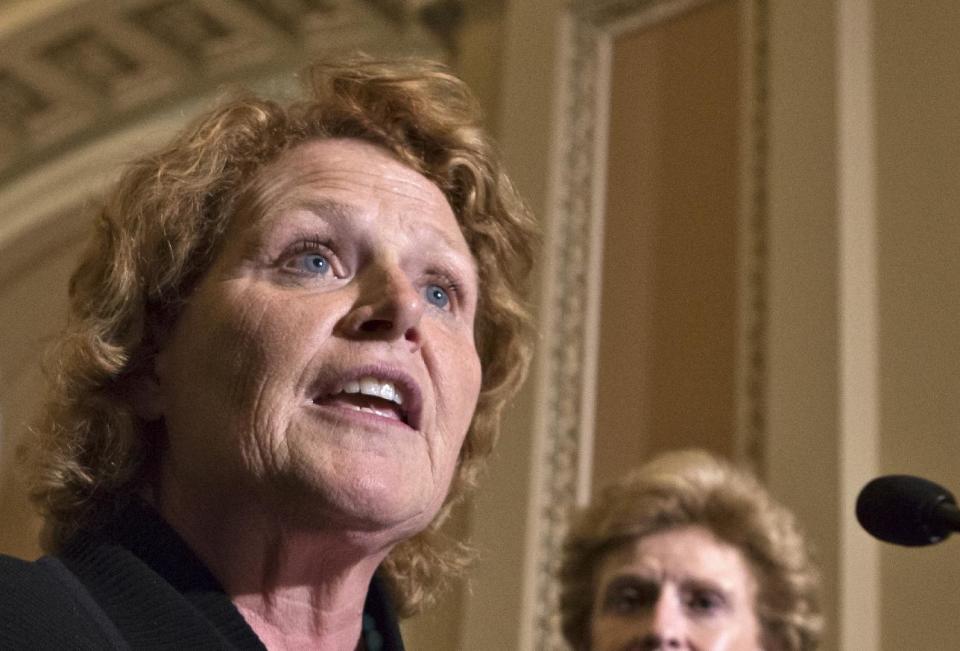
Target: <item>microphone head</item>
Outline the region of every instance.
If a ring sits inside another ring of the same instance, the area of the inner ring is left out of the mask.
[[[856,515],[859,522],[866,531],[882,541],[907,546],[922,546],[938,543],[950,535],[951,529],[937,516],[938,508],[944,504],[956,504],[955,498],[949,491],[935,483],[922,478],[906,475],[889,475],[872,479],[861,491],[856,502]]]

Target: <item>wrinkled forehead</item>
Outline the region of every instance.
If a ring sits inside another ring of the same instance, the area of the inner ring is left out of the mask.
[[[316,202],[318,194],[322,194],[327,205],[340,204],[342,213],[374,211],[385,204],[410,216],[413,224],[428,219],[438,229],[447,233],[446,238],[471,255],[464,230],[447,197],[435,183],[399,159],[386,148],[363,140],[348,138],[316,139],[296,145],[263,167],[247,184],[234,211],[231,228],[242,227],[254,221],[292,207],[302,208]]]
[[[384,147],[358,139],[332,138],[305,142],[293,147],[263,167],[253,178],[249,187],[253,199],[277,201],[289,198],[296,199],[304,192],[317,188],[359,198],[375,196],[381,193],[434,212],[454,212],[447,198],[438,186],[425,176],[400,160]]]

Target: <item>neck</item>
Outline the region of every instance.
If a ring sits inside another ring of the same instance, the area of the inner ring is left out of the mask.
[[[196,497],[181,500],[175,495],[164,493],[158,507],[161,513],[186,541],[219,581],[253,631],[269,649],[315,649],[319,651],[353,651],[359,648],[364,603],[373,574],[392,546],[372,535],[303,527],[293,524],[274,509],[255,506],[248,502],[242,505],[218,503],[215,509],[198,508]]]
[[[382,559],[382,555],[353,562],[342,562],[324,553],[332,550],[331,546],[308,544],[314,551],[308,554],[298,554],[299,543],[291,544],[287,541],[282,550],[267,550],[255,574],[260,576],[260,584],[254,587],[240,564],[232,565],[230,570],[224,572],[224,586],[238,609],[251,627],[269,649],[316,649],[322,651],[350,651],[357,648],[361,633],[364,603],[373,574]],[[301,561],[308,556],[312,561]]]
[[[321,586],[284,587],[268,592],[255,592],[233,595],[234,604],[250,626],[268,649],[315,649],[325,651],[351,651],[360,647],[363,606],[369,580],[364,582],[347,579],[342,586]]]

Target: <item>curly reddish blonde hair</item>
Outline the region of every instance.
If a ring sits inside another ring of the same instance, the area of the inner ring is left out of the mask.
[[[822,624],[819,575],[806,542],[791,512],[773,500],[765,488],[751,475],[700,449],[666,453],[605,487],[590,505],[577,514],[565,541],[560,572],[560,612],[563,635],[576,651],[586,651],[590,648],[591,622],[598,570],[604,558],[616,550],[650,534],[681,526],[696,525],[705,527],[719,539],[738,549],[751,569],[758,586],[755,608],[764,648],[773,651],[811,651],[818,646]]]
[[[323,138],[355,138],[377,144],[435,183],[447,197],[478,266],[480,293],[474,332],[482,370],[481,394],[444,507],[427,530],[394,548],[380,571],[392,587],[399,613],[414,614],[435,596],[444,580],[466,565],[467,549],[437,531],[454,503],[473,485],[498,435],[500,410],[522,382],[531,356],[531,320],[522,298],[537,238],[536,224],[517,196],[481,123],[477,102],[464,84],[440,64],[415,59],[383,61],[359,55],[313,65],[305,71],[306,91],[301,99],[283,102],[248,95],[234,99],[201,116],[166,147],[132,162],[99,208],[93,238],[70,281],[70,315],[68,326],[48,356],[49,395],[42,415],[21,451],[29,465],[31,495],[45,518],[44,547],[55,551],[80,528],[95,528],[110,518],[148,484],[159,453],[149,430],[157,425],[138,419],[131,406],[131,389],[152,364],[159,336],[173,325],[196,283],[211,264],[244,189],[266,164],[300,143]]]

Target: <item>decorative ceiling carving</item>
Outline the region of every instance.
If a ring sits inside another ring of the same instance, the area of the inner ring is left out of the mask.
[[[452,15],[449,8],[458,6],[457,0],[430,2],[422,0],[78,0],[0,37],[0,183],[71,147],[161,107],[171,108],[188,96],[209,93],[224,84],[299,69],[311,56],[336,50],[359,49],[376,52],[448,54],[456,21],[437,21],[438,7],[442,15]]]

